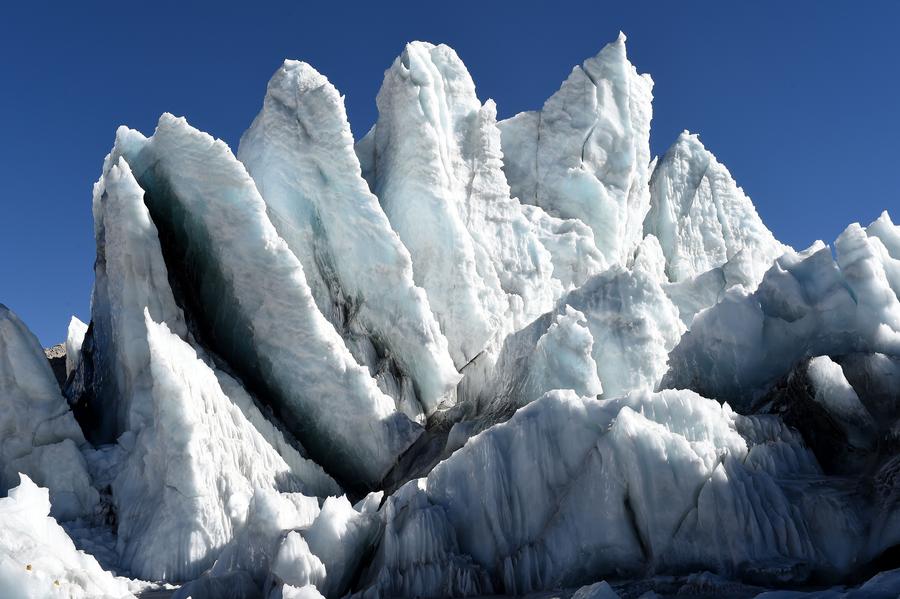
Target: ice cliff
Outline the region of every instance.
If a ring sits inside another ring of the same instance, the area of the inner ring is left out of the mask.
[[[820,242],[800,251],[779,243],[724,165],[692,133],[682,133],[662,158],[650,159],[652,81],[629,62],[623,35],[575,68],[540,109],[499,120],[495,101],[480,97],[462,59],[450,47],[412,41],[385,71],[374,128],[355,140],[339,90],[309,64],[287,59],[274,74],[237,150],[165,112],[150,136],[121,126],[94,186],[92,204],[96,251],[89,323],[73,318],[65,335],[65,379],[61,389],[37,340],[11,310],[0,308],[0,597],[133,597],[149,590],[178,597],[279,598],[513,596],[552,590],[563,597],[766,596],[888,597],[900,596],[900,502],[900,229],[886,212],[867,227],[852,223],[830,246]]]

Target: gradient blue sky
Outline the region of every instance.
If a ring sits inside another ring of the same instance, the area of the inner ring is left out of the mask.
[[[0,20],[0,113],[3,117],[0,151],[0,300],[19,314],[46,345],[62,340],[71,313],[88,321],[94,250],[91,214],[91,188],[120,123],[150,134],[160,113],[168,110],[229,143],[233,148],[261,105],[267,79],[285,57],[310,61],[344,93],[355,136],[364,134],[376,118],[374,99],[385,71],[406,41],[418,39],[452,45],[471,70],[481,99],[495,98],[501,118],[540,106],[574,66],[625,30],[631,61],[656,80],[651,150],[661,154],[683,128],[698,133],[754,200],[762,217],[780,239],[801,248],[818,238],[830,241],[851,221],[870,222],[885,208],[900,218],[897,147],[900,136],[900,3],[896,2],[496,2],[489,1],[324,3],[262,2],[239,4],[195,2],[6,2]]]

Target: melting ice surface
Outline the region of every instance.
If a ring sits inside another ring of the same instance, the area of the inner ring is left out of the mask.
[[[445,597],[542,593],[579,599],[647,596],[900,597],[900,530],[900,230],[886,213],[866,227],[852,223],[833,244],[794,250],[775,239],[724,165],[692,133],[682,133],[663,157],[650,160],[652,80],[629,63],[624,34],[571,72],[542,107],[498,122],[494,101],[480,98],[464,63],[449,46],[410,42],[385,73],[374,129],[354,141],[340,92],[309,64],[288,59],[276,72],[237,151],[167,113],[150,136],[121,127],[95,186],[92,203],[97,254],[89,323],[73,318],[66,334],[66,381],[61,390],[36,339],[10,309],[0,306],[0,597],[135,597],[147,592],[184,598]]]

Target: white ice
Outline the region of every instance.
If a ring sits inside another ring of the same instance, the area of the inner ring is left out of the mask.
[[[40,485],[48,488],[53,505],[53,517],[63,520],[92,516],[99,494],[92,486],[81,448],[86,446],[84,436],[60,391],[40,344],[35,336],[11,310],[0,304],[0,496],[19,483],[19,472],[26,474]]]
[[[68,376],[76,367],[80,359],[81,350],[88,325],[83,322],[75,316],[72,315],[68,328],[65,346],[66,350],[66,372]]]
[[[585,584],[610,574],[632,576],[651,568],[660,571],[708,570],[728,576],[753,574],[777,580],[804,580],[812,568],[842,573],[854,568],[854,559],[867,555],[857,531],[863,518],[834,485],[823,480],[816,464],[797,436],[772,417],[742,417],[716,402],[687,391],[639,392],[616,400],[580,399],[571,392],[555,391],[519,410],[511,419],[476,436],[422,480],[409,483],[389,498],[382,512],[386,529],[364,582],[365,594],[438,596],[456,593],[526,593],[539,589]]]
[[[669,370],[662,383],[665,387],[681,388],[689,387],[711,397],[732,401],[743,410],[770,384],[803,358],[821,355],[840,355],[855,352],[876,352],[891,356],[900,356],[900,259],[893,257],[880,236],[890,239],[898,229],[885,214],[872,225],[872,235],[858,225],[850,225],[835,242],[836,262],[830,248],[819,242],[803,252],[788,252],[779,258],[766,274],[757,290],[751,293],[741,287],[731,288],[720,303],[696,316],[690,329],[669,356]]]
[[[102,260],[97,263],[92,309],[99,381],[119,381],[104,407],[116,416],[110,426],[116,431],[121,455],[109,468],[118,525],[117,551],[123,565],[146,579],[187,580],[209,566],[246,520],[247,504],[255,487],[302,491],[319,496],[338,492],[338,486],[315,464],[304,458],[285,436],[263,414],[237,380],[216,366],[188,332],[184,316],[174,297],[157,232],[144,201],[144,194],[123,157],[109,163],[95,189],[94,211]],[[123,130],[117,147],[127,144]]]
[[[103,570],[94,558],[77,549],[67,534],[51,515],[51,502],[47,489],[39,487],[23,474],[20,483],[10,491],[7,497],[0,498],[0,597],[12,599],[44,599],[50,597],[65,597],[71,599],[133,599],[132,586],[128,581]]]
[[[429,415],[442,404],[451,404],[459,377],[453,366],[446,341],[432,313],[425,292],[414,284],[411,258],[362,177],[342,97],[325,77],[304,62],[286,61],[269,82],[263,108],[242,138],[238,155],[257,185],[273,224],[300,261],[319,310],[343,333],[353,354],[377,376],[391,377],[391,361],[395,361],[404,375],[411,377],[424,415]],[[403,381],[392,384],[399,388]]]
[[[470,363],[502,331],[515,330],[547,310],[562,293],[602,266],[600,255],[587,244],[587,230],[575,222],[568,223],[536,210],[525,209],[511,194],[502,167],[503,156],[494,102],[481,103],[476,95],[474,83],[459,57],[448,47],[416,42],[409,44],[387,72],[378,99],[379,118],[373,131],[359,144],[358,151],[366,163],[373,189],[393,226],[412,255],[415,281],[425,289],[430,303],[450,344],[450,351],[458,368]]]
[[[141,408],[146,425],[120,439],[128,453],[112,488],[118,511],[117,544],[123,565],[144,579],[177,581],[190,580],[212,565],[220,552],[244,524],[255,488],[266,487],[284,491],[303,491],[310,494],[334,492],[338,489],[325,475],[298,457],[291,465],[267,441],[223,391],[212,369],[198,357],[195,351],[164,324],[154,323],[147,313],[146,320],[151,386]]]
[[[818,356],[809,361],[807,369],[808,376],[815,389],[814,400],[818,403],[830,414],[834,421],[844,432],[849,442],[858,449],[870,448],[875,438],[876,425],[872,416],[861,402],[856,392],[847,380],[840,366],[827,356]]]
[[[679,282],[692,278],[735,259],[737,253],[744,252],[748,260],[739,280],[728,281],[729,285],[740,283],[751,288],[755,287],[774,260],[788,248],[779,243],[763,223],[751,201],[737,185],[728,170],[703,146],[698,137],[684,131],[657,164],[650,180],[650,209],[644,221],[644,233],[654,235],[659,241],[666,259],[666,273],[670,281]]]
[[[331,473],[360,485],[376,485],[403,452],[422,430],[396,409],[393,399],[379,390],[374,378],[353,357],[332,325],[318,310],[300,262],[277,232],[266,214],[266,206],[242,164],[235,159],[227,145],[191,127],[185,120],[164,114],[152,138],[119,144],[147,196],[147,202],[156,223],[171,232],[170,251],[177,253],[203,309],[194,314],[210,338],[210,343],[238,373],[252,378],[263,389],[312,456]]]
[[[640,75],[627,59],[624,33],[607,45],[600,53],[574,68],[559,90],[545,102],[541,110],[522,113],[500,123],[504,157],[504,168],[514,195],[526,203],[542,207],[553,216],[579,219],[589,226],[606,265],[626,264],[642,236],[643,221],[650,204],[648,184],[650,158],[649,143],[653,83],[649,75]]]

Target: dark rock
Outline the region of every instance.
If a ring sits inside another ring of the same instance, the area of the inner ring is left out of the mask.
[[[44,349],[45,354],[56,378],[61,391],[65,385],[67,376],[66,369],[66,351],[65,344],[61,343]]]

